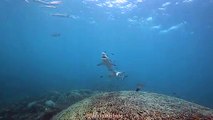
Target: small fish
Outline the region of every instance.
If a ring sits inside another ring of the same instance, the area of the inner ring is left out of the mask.
[[[41,4],[49,5],[47,4],[50,3],[42,0],[35,0],[33,1]]]
[[[49,5],[58,5],[62,3],[62,1],[53,1],[49,2]]]
[[[162,7],[157,9],[160,9],[158,10],[164,11],[167,9]]]
[[[171,4],[170,2],[166,2],[162,4],[162,7],[165,7]]]
[[[176,30],[183,26],[184,25],[188,23],[185,21],[183,22],[178,24],[170,27],[170,28],[163,30],[160,31],[160,33],[165,33]]]
[[[184,0],[183,3],[188,3],[193,2],[193,0]]]
[[[29,3],[29,0],[25,0],[25,2]]]
[[[141,90],[144,86],[143,84],[137,84],[136,91],[137,92]]]
[[[161,25],[155,25],[157,26],[153,26],[150,28],[154,30],[155,29],[160,29],[161,27]]]
[[[51,16],[53,16],[65,18],[69,18],[71,16],[68,14],[54,13],[56,14],[51,14]]]
[[[55,37],[60,37],[62,35],[59,33],[54,33],[50,36]]]
[[[45,5],[42,7],[47,8],[54,8],[54,9],[58,7],[51,5]]]
[[[49,2],[42,0],[34,0],[34,2],[35,2],[46,5],[58,5],[62,3],[62,1],[53,1]]]
[[[136,88],[136,92],[140,91],[141,89],[140,88]]]
[[[103,75],[101,75],[100,78],[103,78]]]
[[[148,21],[152,21],[154,19],[152,17],[148,17],[146,20]]]
[[[79,19],[80,17],[79,16],[71,15],[70,14],[70,18],[75,19]]]

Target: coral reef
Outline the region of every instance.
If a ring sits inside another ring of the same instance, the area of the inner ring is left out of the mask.
[[[72,105],[55,116],[54,116],[53,120],[213,120],[213,110],[184,100],[159,94],[153,93],[144,92],[126,91],[119,92],[114,92],[100,93],[85,99],[77,103]]]
[[[23,100],[6,107],[0,108],[0,120],[49,120],[55,115],[59,112],[73,104],[85,98],[89,97],[94,94],[98,93],[99,92],[88,90],[71,90],[73,91],[65,92],[56,92],[58,91],[50,92],[48,93],[39,97],[29,98],[23,99]]]

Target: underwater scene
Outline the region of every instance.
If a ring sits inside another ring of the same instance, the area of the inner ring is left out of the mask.
[[[213,0],[0,0],[0,120],[213,120]]]

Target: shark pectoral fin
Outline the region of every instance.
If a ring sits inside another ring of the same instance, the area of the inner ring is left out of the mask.
[[[99,63],[99,64],[96,65],[99,66],[103,65],[103,63]]]

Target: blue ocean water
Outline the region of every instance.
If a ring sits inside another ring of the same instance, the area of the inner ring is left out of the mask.
[[[117,90],[135,90],[137,84],[143,84],[144,88],[142,90],[174,96],[212,108],[213,108],[213,57],[212,53],[213,49],[213,0],[118,0],[62,0],[55,5],[49,0],[1,0],[0,5],[0,91],[0,103],[12,102],[27,96],[38,95],[53,90],[87,89],[112,91]],[[109,78],[107,69],[102,66],[97,66],[101,61],[101,52],[105,51],[116,65],[116,69],[123,71],[129,76],[123,80],[117,80]]]

